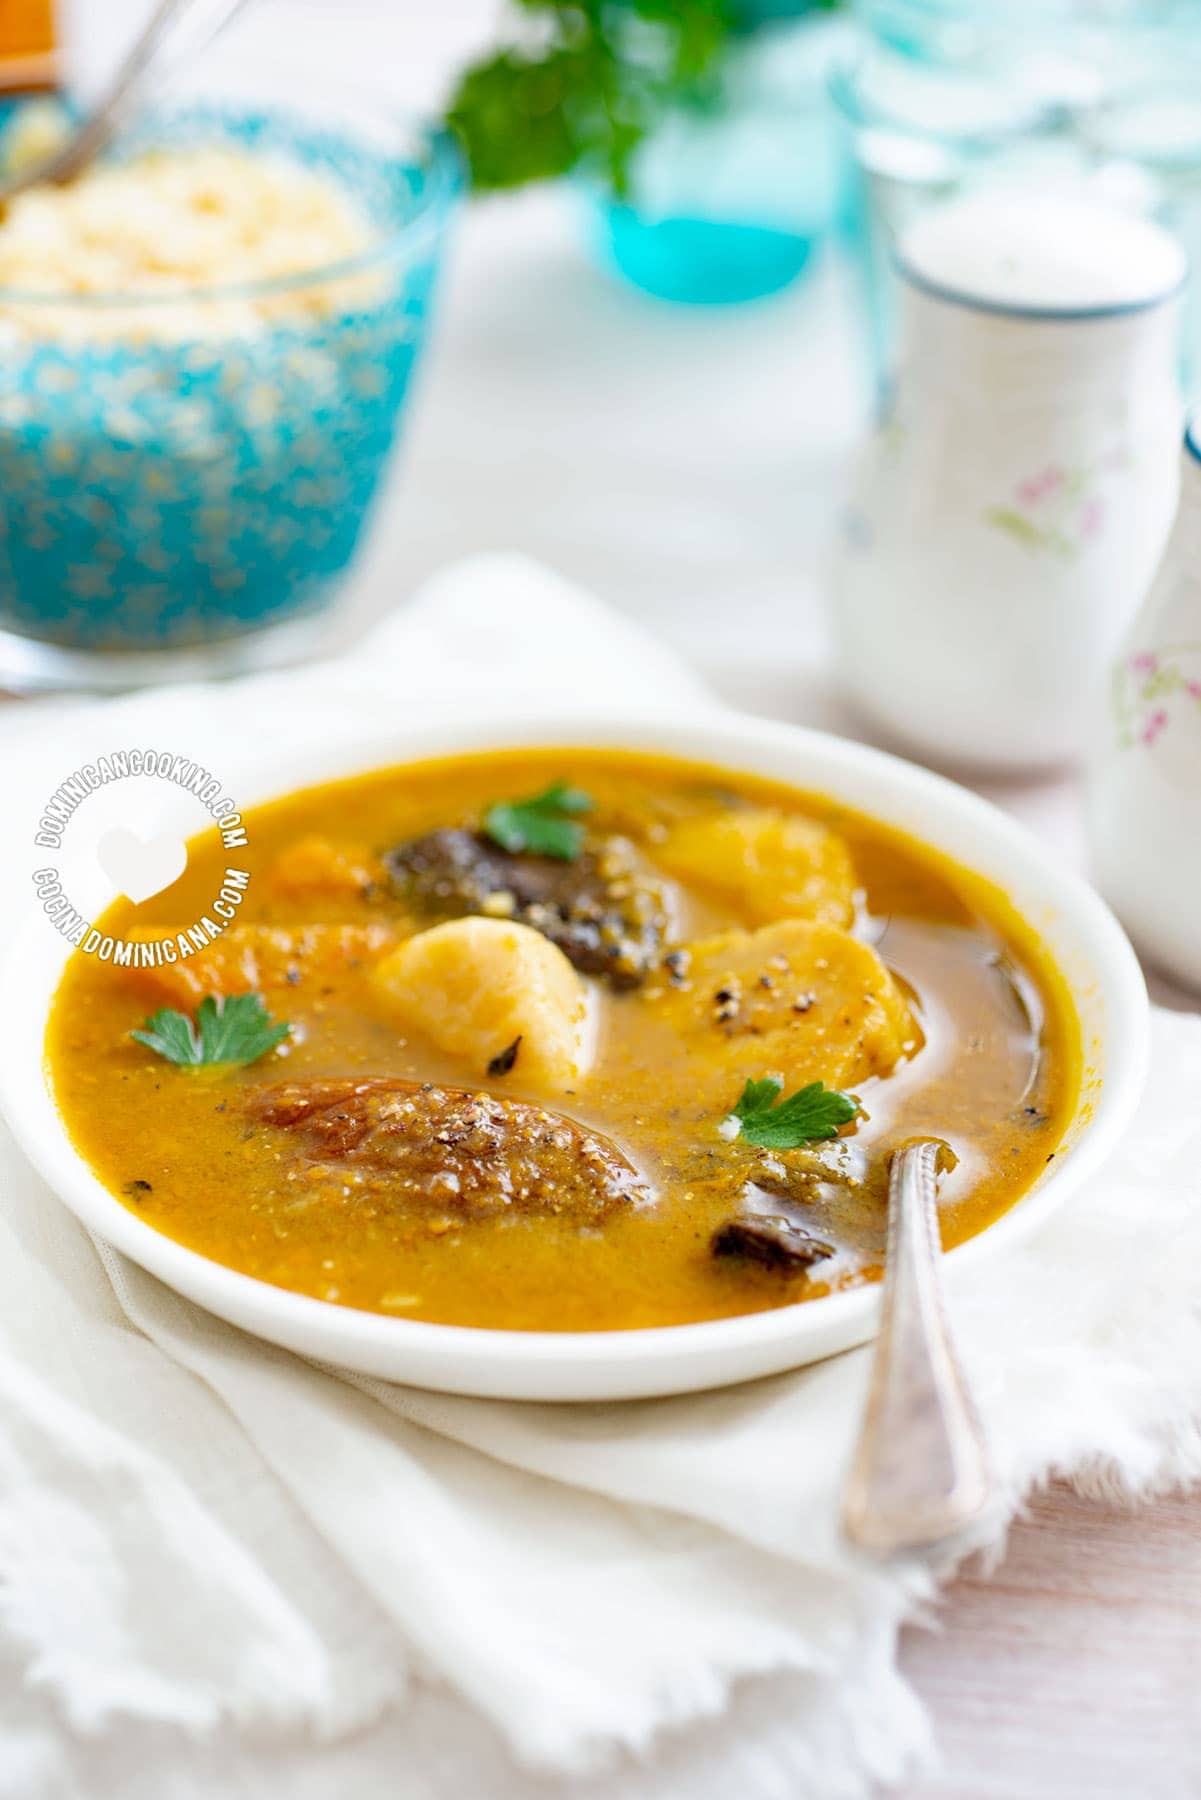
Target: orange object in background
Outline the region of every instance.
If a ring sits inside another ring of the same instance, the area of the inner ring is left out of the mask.
[[[54,0],[0,0],[0,91],[52,87],[59,80],[59,62]]]

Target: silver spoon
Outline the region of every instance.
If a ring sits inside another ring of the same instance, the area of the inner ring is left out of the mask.
[[[942,1296],[939,1269],[941,1249],[936,1202],[940,1158],[945,1148],[937,1139],[915,1140],[894,1153],[890,1168],[888,1240],[882,1309],[865,1412],[844,1493],[842,1522],[845,1536],[859,1547],[881,1555],[937,1547],[985,1515],[997,1492],[986,1440],[952,1342]]]
[[[164,79],[183,55],[195,56],[224,28],[246,0],[159,0],[144,28],[118,68],[103,95],[63,145],[36,162],[0,180],[0,208],[29,187],[46,183],[62,184],[73,179],[107,147],[126,120],[149,79]]]

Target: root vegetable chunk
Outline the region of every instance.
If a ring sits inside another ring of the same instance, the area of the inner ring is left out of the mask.
[[[694,881],[744,909],[757,922],[802,918],[845,927],[853,920],[856,877],[848,848],[842,838],[817,822],[767,809],[747,809],[687,820],[676,826],[656,852],[656,861],[673,876]]]
[[[904,997],[875,950],[838,927],[790,919],[752,932],[727,932],[692,946],[683,987],[663,989],[653,1000],[678,1027],[682,1054],[690,1054],[700,1088],[717,1103],[731,1103],[741,1081],[778,1071],[788,1091],[819,1078],[832,1087],[853,1086],[871,1075],[886,1075],[921,1039]]]
[[[499,1074],[514,1043],[521,1040],[512,1066],[520,1081],[558,1093],[573,1085],[586,1069],[587,1009],[585,988],[563,952],[531,927],[509,921],[472,917],[449,922],[411,937],[378,965],[373,975],[379,995],[401,1024],[418,1029],[443,1050],[466,1060],[483,1078],[494,1064]]]
[[[132,987],[159,1005],[190,1010],[206,995],[231,995],[255,992],[268,996],[342,980],[347,970],[376,959],[395,939],[386,927],[317,925],[289,928],[260,925],[234,926],[191,957],[153,967],[129,968],[127,977]],[[166,928],[143,934],[159,938],[170,935]]]
[[[289,899],[319,899],[362,895],[384,880],[384,870],[370,860],[315,834],[289,844],[274,860],[263,879],[268,891]]]

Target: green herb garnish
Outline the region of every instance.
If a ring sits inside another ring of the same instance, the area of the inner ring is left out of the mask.
[[[254,993],[218,998],[207,996],[198,1005],[195,1021],[185,1013],[163,1008],[145,1020],[145,1029],[130,1031],[130,1036],[170,1062],[183,1066],[248,1064],[257,1060],[291,1034],[291,1024],[272,1020],[260,995]]]
[[[448,107],[447,122],[464,145],[476,191],[557,178],[582,164],[603,175],[618,198],[628,193],[632,152],[676,104],[712,104],[717,94],[722,53],[736,16],[735,0],[583,0],[524,0],[514,14],[522,39],[466,69]]]
[[[592,811],[593,801],[587,793],[560,782],[553,784],[540,794],[522,800],[496,803],[487,810],[483,824],[484,834],[511,853],[531,852],[564,861],[575,861],[582,848],[585,832],[576,816]]]
[[[778,1101],[784,1084],[773,1075],[757,1080],[748,1079],[730,1117],[738,1121],[742,1138],[753,1145],[775,1149],[790,1149],[809,1142],[828,1140],[838,1135],[839,1128],[853,1120],[858,1111],[857,1102],[848,1095],[825,1087],[821,1080],[810,1083],[784,1101]]]

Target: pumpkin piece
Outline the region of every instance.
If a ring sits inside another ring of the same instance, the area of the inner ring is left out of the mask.
[[[347,971],[380,957],[394,941],[394,934],[384,926],[316,925],[286,928],[261,925],[235,926],[188,958],[152,967],[130,967],[125,973],[130,985],[156,1005],[191,1011],[204,996],[255,992],[265,996],[342,981]],[[130,933],[135,942],[170,937],[171,927]]]
[[[304,837],[287,846],[274,860],[261,878],[268,890],[285,898],[298,899],[363,895],[386,880],[382,866],[316,833]]]

